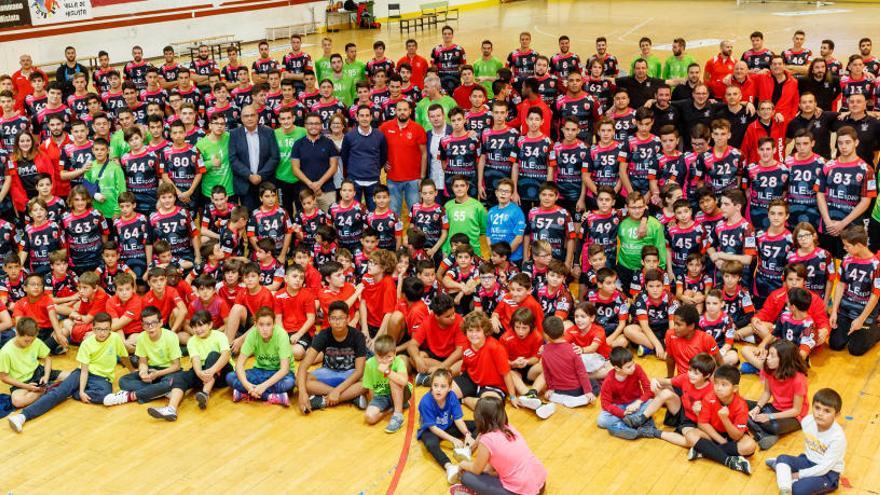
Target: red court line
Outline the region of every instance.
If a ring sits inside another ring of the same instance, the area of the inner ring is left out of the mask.
[[[408,415],[406,432],[404,442],[393,477],[386,492],[386,495],[392,495],[395,491],[406,465],[413,435],[415,423],[415,409],[414,405],[415,399],[415,384],[413,384],[413,393],[410,399],[410,405]]]

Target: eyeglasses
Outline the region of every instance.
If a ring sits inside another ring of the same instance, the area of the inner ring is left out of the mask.
[[[143,321],[142,323],[142,327],[147,328],[153,328],[158,326],[162,323],[159,321]]]

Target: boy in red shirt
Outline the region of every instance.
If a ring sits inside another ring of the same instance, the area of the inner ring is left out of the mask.
[[[294,263],[303,267],[305,276],[304,281],[305,287],[315,292],[319,291],[322,286],[322,277],[319,271],[313,266],[313,252],[309,250],[306,246],[301,245],[294,248]]]
[[[25,277],[25,296],[17,301],[14,306],[12,315],[16,324],[23,317],[29,317],[34,319],[40,329],[38,336],[49,348],[56,355],[66,353],[68,342],[57,316],[54,303],[51,296],[44,291],[44,281],[42,276],[36,273],[31,273]]]
[[[506,350],[492,335],[493,331],[491,323],[486,315],[481,312],[472,312],[464,318],[463,327],[467,341],[463,348],[461,374],[454,378],[452,390],[464,405],[473,410],[476,406],[479,398],[486,396],[495,396],[503,401],[509,393],[514,394],[516,389],[514,384]],[[520,401],[515,395],[511,395],[511,404],[515,407],[520,407]]]
[[[749,408],[746,402],[738,393],[740,374],[735,366],[723,365],[716,370],[714,376],[713,393],[708,395],[701,403],[702,407],[698,415],[698,428],[689,432],[688,439],[694,443],[688,454],[688,460],[692,461],[702,457],[708,458],[733,470],[751,475],[751,465],[745,457],[753,454],[757,448],[757,444],[748,433]]]
[[[711,378],[716,368],[716,362],[713,357],[705,353],[700,353],[690,359],[688,371],[673,378],[655,378],[651,380],[651,386],[658,404],[657,408],[647,407],[644,418],[650,417],[662,404],[668,410],[663,424],[676,428],[674,432],[662,431],[660,438],[672,444],[687,448],[693,446],[692,441],[699,437],[688,433],[697,429],[698,414],[702,407],[702,403],[713,391]]]
[[[451,296],[441,293],[435,297],[430,306],[431,311],[418,327],[411,330],[412,337],[407,346],[407,351],[412,361],[413,367],[417,372],[415,379],[416,385],[425,386],[429,384],[431,374],[439,368],[449,369],[461,359],[466,340],[461,328],[463,318],[454,312],[454,302]]]
[[[316,298],[312,291],[303,287],[305,276],[304,268],[295,264],[287,269],[285,279],[286,287],[275,294],[276,325],[280,326],[290,335],[289,339],[294,351],[294,357],[298,360],[302,358],[315,333],[316,307]],[[301,355],[297,357],[297,350],[301,351]]]
[[[649,380],[643,369],[633,361],[633,353],[625,347],[616,347],[611,351],[610,360],[613,368],[603,381],[600,392],[600,397],[602,410],[598,418],[598,426],[603,429],[607,429],[612,436],[629,440],[640,438],[659,438],[661,432],[656,428],[652,419],[648,419],[636,429],[623,420],[627,417],[636,414],[644,414],[652,402],[653,393],[651,389]]]
[[[318,304],[324,316],[320,326],[324,329],[329,328],[329,305],[335,301],[344,301],[349,308],[350,313],[349,326],[356,327],[360,326],[362,306],[359,302],[360,297],[364,289],[363,284],[354,285],[346,281],[344,269],[340,263],[332,261],[323,265],[320,270],[324,284],[317,294]],[[294,345],[294,357],[299,351],[297,345]],[[306,347],[300,346],[303,356],[305,353]]]
[[[241,271],[245,290],[238,293],[234,304],[227,319],[226,334],[231,343],[232,354],[237,354],[243,344],[246,332],[239,335],[239,328],[249,329],[254,325],[253,317],[261,308],[265,307],[274,310],[275,301],[271,292],[260,284],[259,266],[252,261],[243,266]]]
[[[193,282],[193,287],[197,296],[188,304],[188,318],[192,319],[196,312],[201,311],[207,311],[211,316],[212,320],[211,325],[211,329],[222,329],[230,313],[230,307],[223,299],[217,295],[216,288],[217,282],[211,275],[203,274],[197,277]],[[186,325],[189,332],[194,332],[188,319]]]
[[[242,263],[237,260],[226,260],[223,265],[223,282],[217,290],[218,296],[231,308],[234,304],[238,294],[244,291],[244,287],[241,281],[241,269]]]
[[[114,279],[114,284],[116,288],[116,294],[107,301],[106,307],[107,313],[112,317],[111,330],[115,332],[119,332],[125,343],[126,348],[130,354],[134,354],[137,338],[142,330],[140,315],[143,308],[141,296],[136,293],[136,282],[134,276],[128,273],[120,273]]]
[[[428,317],[429,311],[428,307],[422,299],[424,292],[424,284],[418,277],[406,277],[401,284],[402,297],[398,298],[397,306],[388,324],[388,333],[398,342],[397,353],[405,352],[408,347],[409,338],[422,324],[424,320]]]
[[[108,299],[106,292],[99,285],[99,276],[94,271],[83,273],[79,280],[78,300],[73,304],[71,312],[62,325],[63,331],[72,343],[80,344],[92,330],[92,321],[95,315],[101,312],[105,312]]]
[[[701,353],[706,353],[712,356],[720,367],[723,363],[716,340],[707,333],[698,328],[700,314],[694,305],[684,304],[675,310],[672,318],[673,322],[673,332],[667,332],[665,338],[667,377],[670,377],[687,373],[691,358]]]
[[[163,325],[167,326],[171,331],[177,333],[181,344],[185,344],[190,334],[182,330],[187,311],[185,304],[176,289],[167,286],[166,269],[158,266],[149,269],[146,276],[150,289],[142,298],[143,307],[153,306],[160,310]]]
[[[491,318],[491,323],[495,333],[501,333],[502,330],[508,331],[512,331],[511,318],[515,310],[520,307],[525,307],[531,310],[535,317],[535,325],[538,329],[543,326],[543,311],[540,305],[531,294],[532,284],[532,279],[526,273],[519,273],[510,279],[508,295],[503,298],[496,308]]]
[[[529,308],[521,307],[512,314],[511,323],[513,329],[505,332],[499,340],[507,352],[509,367],[515,372],[511,374],[517,395],[522,395],[536,400],[545,387],[545,383],[539,355],[541,348],[544,343],[542,332],[535,327],[535,316]]]
[[[364,287],[362,298],[366,308],[366,328],[361,328],[368,334],[367,345],[372,349],[372,341],[376,336],[387,333],[388,323],[396,305],[396,285],[391,275],[396,270],[397,260],[395,254],[388,250],[380,249],[370,255],[367,274],[363,279],[362,283]]]

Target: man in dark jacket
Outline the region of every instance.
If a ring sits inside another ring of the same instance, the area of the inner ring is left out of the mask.
[[[241,199],[242,204],[252,211],[260,206],[258,190],[260,184],[264,181],[270,181],[274,176],[279,160],[279,150],[272,130],[268,127],[258,125],[257,113],[255,107],[249,105],[243,108],[241,114],[242,126],[230,131],[229,151],[230,163],[233,174],[233,186],[235,194]]]

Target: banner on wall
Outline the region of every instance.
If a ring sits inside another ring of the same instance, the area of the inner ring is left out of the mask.
[[[30,7],[30,18],[33,25],[40,25],[62,23],[73,21],[92,19],[92,6],[90,0],[28,0]]]
[[[0,28],[17,27],[31,24],[29,5],[30,0],[12,0],[0,3]]]

